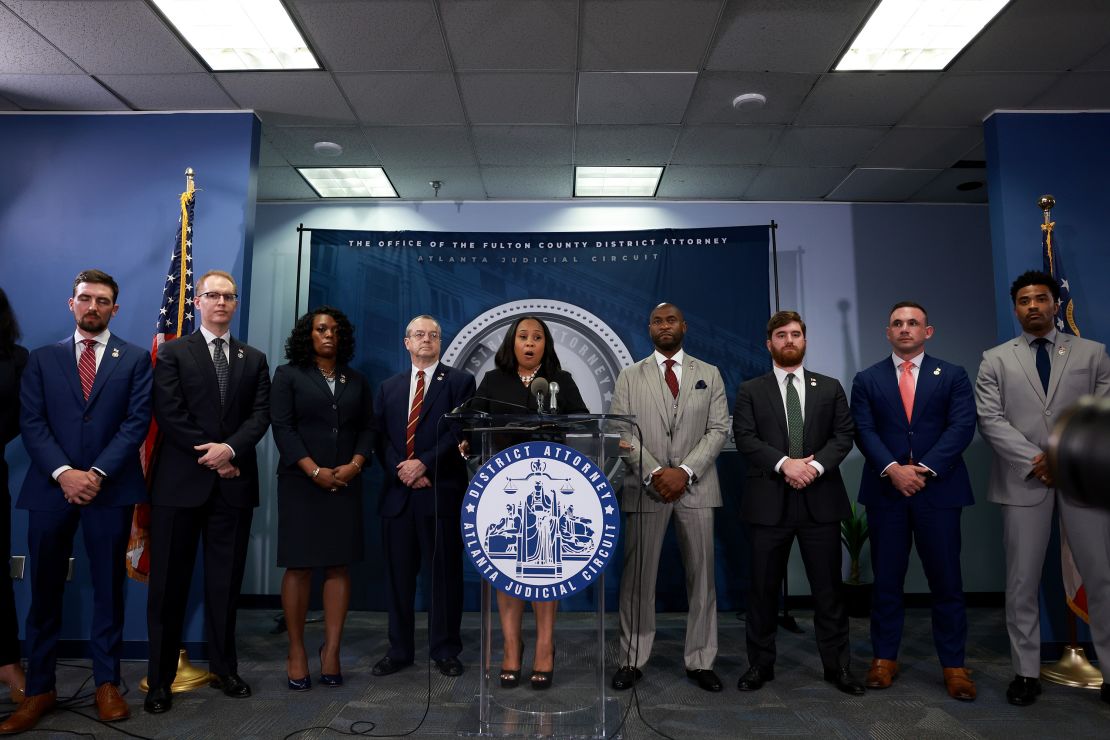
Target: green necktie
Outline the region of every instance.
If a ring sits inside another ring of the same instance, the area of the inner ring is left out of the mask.
[[[801,458],[803,454],[803,422],[801,406],[799,396],[794,384],[795,377],[793,373],[789,373],[786,377],[787,382],[786,393],[787,420],[788,424],[789,446],[788,454],[790,458]]]

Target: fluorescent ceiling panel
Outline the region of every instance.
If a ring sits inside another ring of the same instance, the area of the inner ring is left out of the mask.
[[[575,197],[654,197],[664,169],[663,167],[639,167],[617,166],[609,167],[579,166],[575,169]]]
[[[304,38],[280,0],[150,0],[213,71],[320,69],[319,64]]]
[[[296,168],[321,198],[396,198],[399,197],[382,167],[346,168],[304,168]]]
[[[945,68],[1007,4],[1010,0],[882,0],[835,67],[835,71],[858,70],[940,70]]]

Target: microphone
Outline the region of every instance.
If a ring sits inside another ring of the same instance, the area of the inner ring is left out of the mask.
[[[549,398],[550,406],[550,411],[553,415],[557,413],[557,395],[560,389],[559,385],[556,381],[552,381],[549,383],[550,399]]]
[[[476,400],[484,400],[489,401],[494,399],[477,396],[473,396],[457,406],[448,413],[453,414],[458,414],[466,411],[481,416],[490,416],[490,414],[483,410],[469,408],[471,403]]]
[[[536,377],[531,381],[530,389],[536,400],[537,404],[537,410],[540,414],[544,413],[545,405],[544,401],[549,392],[549,384],[547,380],[542,377]]]

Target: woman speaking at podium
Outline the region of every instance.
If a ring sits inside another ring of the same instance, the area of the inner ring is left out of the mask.
[[[550,384],[558,384],[558,414],[589,413],[570,374],[562,370],[546,324],[535,316],[521,316],[511,326],[494,357],[495,368],[486,373],[477,389],[471,408],[495,414],[535,413],[539,410],[536,396],[531,389],[534,379],[543,378]],[[525,601],[497,591],[497,601],[504,642],[500,678],[501,687],[512,688],[518,685],[523,659],[522,619]],[[532,606],[537,626],[536,649],[530,681],[533,689],[541,690],[551,687],[554,670],[554,624],[558,601],[533,601]],[[545,434],[522,430],[518,433],[497,434],[494,442],[500,448],[546,436]]]

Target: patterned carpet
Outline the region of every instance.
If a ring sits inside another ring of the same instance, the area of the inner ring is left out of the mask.
[[[667,736],[681,740],[729,737],[873,738],[880,740],[940,738],[1086,738],[1105,735],[1110,727],[1110,705],[1100,702],[1098,692],[1045,684],[1045,694],[1030,708],[1013,707],[1005,701],[1006,686],[1012,676],[1001,609],[972,609],[968,659],[979,689],[978,701],[966,705],[947,698],[933,651],[927,610],[909,610],[901,660],[902,672],[892,688],[858,698],[845,696],[823,682],[811,626],[804,611],[796,615],[806,634],[780,632],[776,679],[756,693],[739,693],[734,686],[744,668],[744,624],[729,612],[720,615],[718,672],[726,686],[720,694],[705,693],[685,678],[682,662],[684,615],[661,614],[655,652],[636,691],[637,709],[631,692],[619,694],[616,722],[626,713],[620,736],[635,739]],[[341,734],[320,729],[297,734],[299,728],[318,726],[389,737],[411,732],[411,737],[472,735],[477,725],[478,659],[478,614],[466,614],[463,638],[471,641],[461,657],[469,670],[460,678],[445,678],[422,662],[389,677],[373,678],[369,669],[386,652],[385,614],[360,612],[350,615],[342,655],[345,686],[294,693],[286,690],[284,671],[285,637],[273,632],[275,612],[245,609],[240,615],[240,674],[253,686],[254,698],[234,701],[209,688],[176,696],[173,711],[156,717],[143,713],[137,683],[146,671],[144,662],[125,663],[123,672],[134,717],[111,728],[64,710],[45,717],[34,737],[124,737],[116,728],[134,736],[165,738],[339,738]],[[590,663],[597,622],[591,615],[560,615],[554,688],[546,694],[532,691],[525,683],[511,691],[493,689],[494,704],[526,711],[545,702],[563,709],[573,707],[596,686],[596,667]],[[866,620],[852,620],[853,669],[861,678],[870,659]],[[59,694],[72,696],[89,674],[88,662],[70,662],[59,670]],[[607,674],[611,674],[616,645],[613,615],[609,616]],[[318,645],[323,626],[310,624],[307,644]],[[526,652],[525,670],[530,666],[531,649]]]

